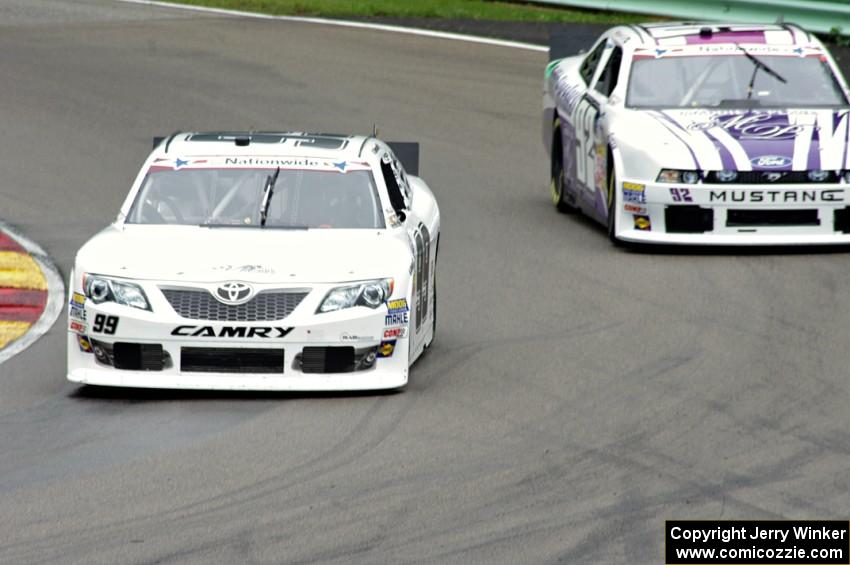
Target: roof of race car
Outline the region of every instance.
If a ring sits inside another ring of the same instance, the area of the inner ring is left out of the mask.
[[[666,22],[651,24],[618,26],[612,30],[612,37],[622,43],[634,48],[651,48],[667,46],[734,44],[759,44],[775,46],[806,46],[819,45],[818,39],[794,24],[731,24],[699,22],[680,22],[674,23]]]
[[[283,155],[337,159],[344,158],[348,159],[359,157],[368,140],[375,140],[373,136],[296,132],[221,131],[217,132],[184,132],[176,133],[163,140],[155,150],[155,154],[166,156],[175,154],[183,156],[199,156],[222,155],[238,156],[245,155]]]

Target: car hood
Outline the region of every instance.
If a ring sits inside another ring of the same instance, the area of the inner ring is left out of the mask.
[[[395,276],[408,270],[411,262],[411,251],[403,230],[286,230],[243,228],[204,228],[185,226],[110,226],[92,238],[77,254],[77,273],[85,272],[144,280],[210,282],[233,280],[260,283],[274,282],[311,283],[327,283]]]
[[[762,170],[766,171],[815,170],[837,170],[849,168],[847,151],[850,114],[847,110],[818,109],[806,110],[688,110],[634,110],[627,112],[631,131],[642,131],[641,142],[645,144],[654,140],[655,144],[676,145],[676,151],[686,151],[694,167],[704,170]]]

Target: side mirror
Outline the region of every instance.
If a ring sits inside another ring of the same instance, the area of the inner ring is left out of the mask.
[[[403,210],[399,210],[395,212],[400,222],[405,222],[407,217],[406,214]]]

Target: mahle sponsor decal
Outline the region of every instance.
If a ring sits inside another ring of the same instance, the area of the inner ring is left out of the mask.
[[[282,338],[289,334],[294,328],[275,327],[267,326],[248,327],[240,326],[222,326],[217,328],[212,326],[199,326],[183,325],[177,327],[171,331],[171,336],[188,337],[236,338]]]
[[[385,326],[391,326],[407,324],[409,323],[409,314],[406,312],[403,313],[389,314],[385,316]]]
[[[824,190],[754,190],[750,191],[738,190],[710,190],[709,195],[709,202],[738,202],[761,203],[818,202],[844,202],[844,189],[826,189]]]

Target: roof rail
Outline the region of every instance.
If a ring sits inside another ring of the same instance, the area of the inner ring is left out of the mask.
[[[171,134],[168,138],[166,142],[165,149],[165,153],[168,153],[169,148],[171,143],[177,135],[181,133],[179,130]]]
[[[366,137],[365,138],[362,143],[358,152],[358,157],[362,157],[362,152],[367,142],[374,139],[378,138],[374,135],[370,135]]]

